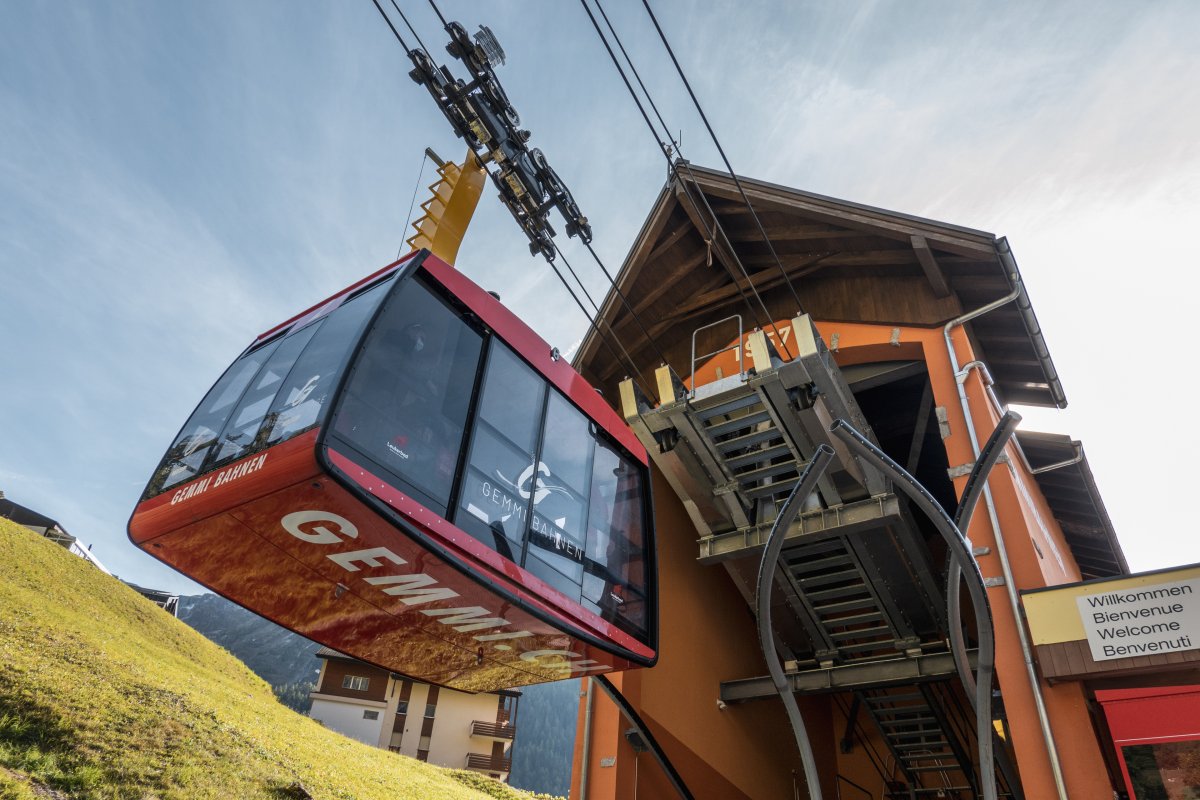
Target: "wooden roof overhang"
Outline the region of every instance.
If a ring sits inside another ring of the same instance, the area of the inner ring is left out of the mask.
[[[1062,530],[1084,580],[1129,575],[1130,570],[1080,443],[1066,435],[1026,431],[1019,431],[1016,438],[1034,474],[1035,479]]]
[[[935,327],[1016,291],[1016,300],[966,324],[978,357],[987,363],[1003,401],[1063,408],[1067,402],[1007,242],[988,233],[805,192],[747,178],[739,178],[803,307],[817,320]],[[648,387],[662,355],[685,378],[691,361],[691,336],[696,328],[739,312],[747,329],[794,316],[800,310],[731,175],[681,162],[655,202],[616,279],[620,294],[609,292],[597,322],[607,332],[610,326]],[[617,359],[615,343],[602,343],[592,329],[575,357],[576,367],[610,398],[616,398],[616,385],[632,371]],[[716,347],[731,340],[728,331],[710,334]]]

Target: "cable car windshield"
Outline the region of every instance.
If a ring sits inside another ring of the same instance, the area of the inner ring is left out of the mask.
[[[238,359],[205,396],[168,451],[143,495],[143,501],[186,481],[321,425],[328,402],[348,360],[349,352],[371,314],[385,294],[389,278],[351,294],[336,309],[321,318],[256,345]]]
[[[500,555],[521,566],[570,599],[640,638],[647,635],[645,501],[642,474],[634,461],[556,389],[468,313],[459,312],[420,276],[404,281],[390,297],[367,335],[330,424],[329,444],[375,475],[386,476],[399,488]]]

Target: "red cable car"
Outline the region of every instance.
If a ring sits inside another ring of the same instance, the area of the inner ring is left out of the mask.
[[[646,452],[621,419],[564,360],[496,299],[425,250],[385,268],[257,338],[211,389],[168,450],[129,521],[129,537],[138,547],[234,602],[335,650],[415,678],[463,690],[483,691],[650,665],[657,659],[657,616],[650,488]]]

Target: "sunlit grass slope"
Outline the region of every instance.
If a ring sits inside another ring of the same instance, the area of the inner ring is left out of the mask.
[[[272,798],[355,798],[361,800],[420,800],[531,797],[474,774],[442,769],[349,740],[278,704],[267,684],[229,654],[123,585],[51,542],[0,519],[0,800],[25,800],[37,797],[114,798],[142,800]]]

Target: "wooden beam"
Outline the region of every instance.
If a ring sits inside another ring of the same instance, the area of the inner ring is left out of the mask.
[[[822,266],[890,266],[912,264],[917,261],[913,251],[906,249],[886,249],[869,251],[843,251],[795,254],[779,254],[779,259],[786,270],[809,265],[814,257],[820,255]],[[741,260],[747,267],[775,265],[775,259],[769,254],[746,255]]]
[[[708,248],[703,245],[686,258],[679,262],[663,275],[654,277],[654,286],[650,291],[643,294],[627,293],[636,314],[640,315],[644,313],[659,299],[666,293],[677,286],[677,282],[694,269],[706,263],[708,256]],[[619,320],[613,329],[617,338],[636,327],[634,319],[622,309],[618,312]],[[726,278],[723,274],[716,277],[723,282]]]
[[[923,236],[913,235],[911,239],[912,247],[923,270],[932,287],[936,297],[942,298],[950,296],[950,290],[943,272],[928,245],[927,241]]]
[[[799,241],[817,239],[860,237],[871,235],[863,231],[818,224],[793,224],[789,225],[763,225],[768,237],[771,241]],[[756,226],[751,228],[742,228],[729,231],[730,238],[735,242],[763,242],[762,234]]]
[[[739,260],[727,242],[721,232],[718,219],[704,219],[701,210],[697,208],[690,195],[684,188],[681,183],[677,183],[675,187],[676,198],[702,237],[706,236],[705,232],[711,229],[713,256],[735,281],[740,272],[737,266]]]
[[[691,224],[685,222],[665,237],[658,241],[654,248],[645,258],[645,263],[652,262],[661,257],[689,232],[695,230]]]

